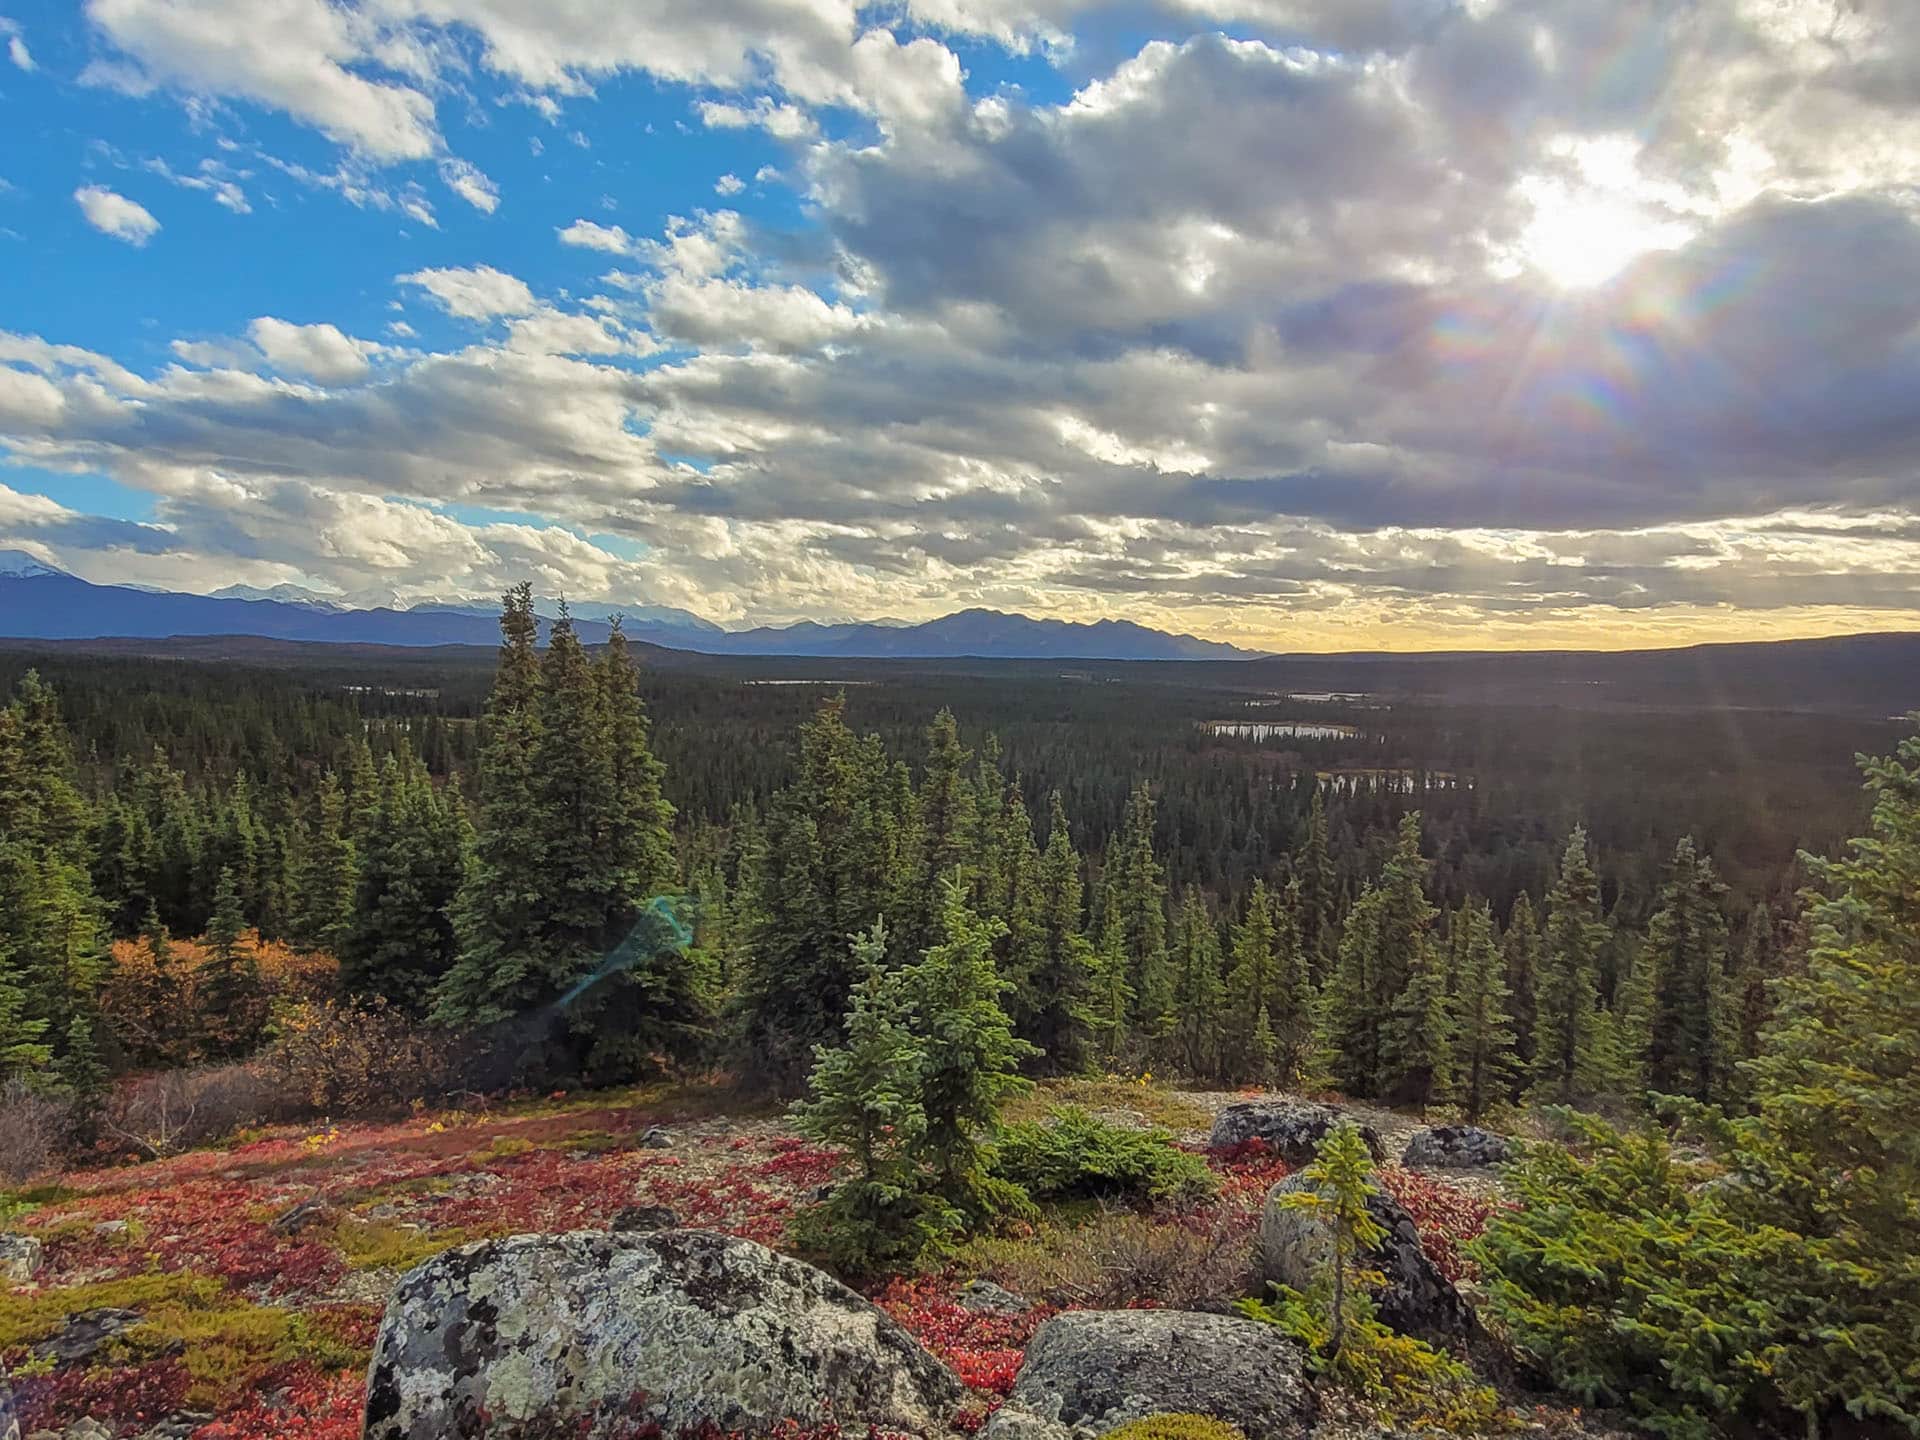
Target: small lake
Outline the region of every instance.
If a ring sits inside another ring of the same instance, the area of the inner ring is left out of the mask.
[[[1256,722],[1242,721],[1206,722],[1205,729],[1212,735],[1262,742],[1277,739],[1303,739],[1320,740],[1354,738],[1360,733],[1356,727],[1322,722],[1294,721]]]

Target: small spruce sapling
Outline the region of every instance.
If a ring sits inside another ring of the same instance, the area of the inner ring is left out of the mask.
[[[1287,1207],[1313,1213],[1327,1225],[1332,1239],[1331,1302],[1326,1352],[1329,1362],[1336,1360],[1371,1273],[1360,1269],[1360,1261],[1384,1239],[1387,1232],[1370,1214],[1366,1201],[1380,1192],[1372,1180],[1372,1159],[1356,1125],[1345,1120],[1324,1137],[1314,1159],[1302,1173],[1316,1188],[1286,1194],[1282,1201]]]

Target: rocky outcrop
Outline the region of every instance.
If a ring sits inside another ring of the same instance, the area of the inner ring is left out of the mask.
[[[963,1396],[958,1380],[889,1316],[821,1271],[745,1240],[701,1231],[675,1230],[651,1233],[526,1235],[458,1247],[404,1275],[386,1308],[369,1377],[364,1440],[433,1440],[552,1431],[585,1440],[652,1421],[669,1434],[702,1426],[758,1433],[788,1417],[927,1434],[942,1430]]]
[[[114,1338],[140,1322],[141,1313],[133,1309],[102,1307],[75,1312],[67,1317],[58,1333],[36,1345],[33,1351],[36,1358],[60,1367],[83,1364],[89,1361]]]
[[[609,1222],[609,1230],[619,1233],[658,1231],[677,1228],[679,1224],[676,1212],[669,1207],[658,1205],[634,1205],[623,1207],[614,1213]]]
[[[0,1440],[20,1440],[20,1429],[5,1368],[0,1365]]]
[[[1290,1166],[1299,1167],[1311,1161],[1325,1135],[1340,1122],[1341,1116],[1330,1107],[1305,1101],[1244,1101],[1227,1106],[1218,1113],[1209,1140],[1209,1148],[1223,1151],[1256,1139],[1264,1143]],[[1376,1161],[1385,1159],[1385,1151],[1378,1134],[1371,1126],[1359,1125],[1361,1136]]]
[[[1205,1415],[1236,1425],[1249,1440],[1291,1440],[1310,1427],[1317,1413],[1314,1397],[1304,1378],[1302,1350],[1275,1327],[1239,1317],[1176,1311],[1080,1311],[1058,1315],[1040,1327],[1030,1344],[1011,1396],[986,1427],[987,1440],[1090,1440],[1137,1418],[1169,1412]]]
[[[1031,1301],[991,1281],[976,1277],[962,1287],[957,1298],[962,1308],[974,1313],[1004,1315],[1020,1315],[1032,1308]]]
[[[1390,1196],[1378,1193],[1367,1200],[1370,1215],[1388,1234],[1366,1261],[1366,1267],[1381,1272],[1386,1283],[1374,1296],[1379,1319],[1395,1331],[1443,1345],[1471,1336],[1477,1327],[1473,1311],[1450,1281],[1440,1273],[1423,1251],[1416,1226],[1404,1208]],[[1305,1175],[1293,1175],[1279,1182],[1268,1193],[1257,1238],[1256,1258],[1263,1281],[1305,1291],[1332,1259],[1332,1241],[1325,1222],[1313,1213],[1283,1204],[1284,1195],[1313,1188]]]
[[[1507,1163],[1513,1156],[1513,1145],[1504,1137],[1473,1125],[1455,1124],[1437,1126],[1417,1131],[1409,1141],[1402,1158],[1402,1165],[1425,1168],[1487,1168]]]
[[[23,1284],[32,1281],[41,1269],[43,1254],[41,1241],[31,1236],[10,1233],[0,1235],[0,1285]]]

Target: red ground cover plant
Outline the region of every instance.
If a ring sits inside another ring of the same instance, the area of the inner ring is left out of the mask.
[[[191,1440],[359,1440],[365,1395],[365,1375],[357,1370],[330,1372],[296,1363],[271,1372],[252,1401],[194,1430]]]
[[[947,1280],[896,1278],[871,1297],[931,1351],[949,1365],[968,1388],[994,1396],[1005,1396],[1011,1391],[1027,1345],[1040,1324],[1057,1312],[1051,1307],[1039,1304],[1017,1314],[975,1312],[956,1302]]]
[[[16,1411],[23,1436],[42,1429],[61,1430],[78,1418],[89,1415],[120,1428],[145,1428],[182,1407],[192,1379],[178,1359],[164,1358],[140,1364],[62,1370],[46,1376],[16,1378],[14,1382]]]
[[[1461,1248],[1481,1235],[1495,1212],[1512,1205],[1464,1189],[1436,1177],[1396,1167],[1384,1167],[1375,1173],[1381,1189],[1405,1207],[1419,1231],[1423,1249],[1436,1268],[1452,1282],[1478,1278],[1478,1269]]]

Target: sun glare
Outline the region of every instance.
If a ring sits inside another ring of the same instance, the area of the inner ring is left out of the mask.
[[[1676,248],[1692,237],[1690,227],[1670,219],[1660,218],[1632,200],[1597,189],[1577,189],[1559,181],[1539,181],[1525,187],[1535,215],[1520,236],[1520,258],[1561,289],[1586,288],[1603,283],[1640,256],[1652,251]]]

